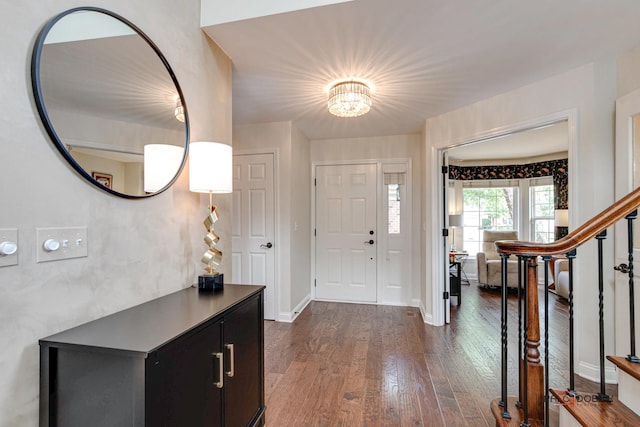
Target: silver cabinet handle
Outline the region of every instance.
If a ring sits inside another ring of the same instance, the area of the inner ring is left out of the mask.
[[[214,381],[214,385],[218,388],[223,388],[224,384],[224,370],[223,353],[219,352],[217,353],[212,353],[212,357],[213,355],[218,361],[218,369],[219,381]],[[215,365],[214,367],[214,372],[215,370]]]
[[[229,370],[225,373],[230,377],[234,377],[234,365],[235,365],[234,361],[235,357],[234,352],[234,344],[226,344],[225,346],[229,351]]]

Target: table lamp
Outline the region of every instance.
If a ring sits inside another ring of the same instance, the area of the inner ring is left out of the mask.
[[[201,258],[201,262],[205,265],[205,274],[198,276],[198,289],[203,290],[211,290],[222,289],[224,284],[223,277],[217,270],[222,260],[223,254],[216,247],[219,241],[219,237],[214,231],[214,225],[219,219],[217,210],[213,203],[212,195],[222,193],[232,193],[232,146],[216,142],[192,142],[189,147],[189,167],[190,191],[209,194],[208,212],[203,222],[206,229],[204,240],[208,248]]]
[[[143,187],[145,193],[154,193],[166,188],[168,184],[172,182],[181,166],[184,155],[184,147],[165,144],[146,144],[143,149],[144,156]]]
[[[452,231],[451,250],[452,252],[456,250],[455,239],[455,227],[461,227],[463,224],[463,215],[461,214],[450,214],[448,218],[449,222],[449,227],[451,227]]]
[[[554,213],[555,241],[560,239],[568,234],[569,216],[568,209],[556,209]]]

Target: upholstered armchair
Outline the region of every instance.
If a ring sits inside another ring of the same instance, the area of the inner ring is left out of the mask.
[[[478,281],[480,286],[491,287],[501,287],[501,258],[495,247],[495,242],[502,240],[518,240],[517,231],[509,230],[483,230],[482,251],[477,253],[477,267]],[[507,286],[517,288],[518,286],[518,262],[516,258],[512,256],[507,260]]]
[[[553,259],[554,265],[554,292],[558,295],[566,299],[570,298],[569,297],[569,263],[567,259],[563,258],[557,258]]]

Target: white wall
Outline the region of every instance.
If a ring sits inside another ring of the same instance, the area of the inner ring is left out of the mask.
[[[2,161],[0,228],[14,227],[19,229],[19,266],[0,268],[0,392],[0,427],[33,426],[38,425],[39,338],[191,285],[199,272],[199,259],[203,250],[201,221],[206,211],[206,198],[188,191],[187,172],[183,173],[172,189],[148,200],[127,200],[114,197],[83,181],[62,159],[41,126],[33,101],[29,73],[31,51],[37,34],[46,21],[59,12],[78,5],[77,1],[20,2],[0,0],[4,21],[0,49],[3,64],[0,73],[5,102],[0,103],[0,157]],[[192,140],[213,140],[231,142],[231,63],[221,50],[208,40],[199,28],[199,0],[174,1],[166,0],[95,0],[92,5],[113,10],[135,23],[159,46],[172,66],[182,87],[189,107]],[[35,260],[35,228],[40,227],[87,225],[89,232],[89,256],[85,258],[38,264]],[[231,242],[230,225],[223,218],[229,217],[230,197],[218,197],[221,217],[216,229],[225,245]]]
[[[59,110],[48,110],[49,117],[55,128],[58,135],[64,144],[78,145],[99,148],[119,149],[143,155],[144,146],[148,144],[163,144],[182,145],[184,140],[184,128],[174,129],[163,128],[102,117],[98,117],[87,114],[57,109]],[[130,138],[121,138],[125,134]],[[176,120],[176,126],[180,123]]]
[[[294,126],[292,132],[292,153],[291,158],[293,162],[291,170],[291,192],[292,196],[290,229],[292,250],[291,257],[291,309],[297,311],[301,308],[300,304],[310,297],[311,279],[310,275],[311,245],[311,198],[310,185],[311,175],[310,146],[309,140]]]
[[[640,44],[639,44],[620,57],[618,59],[617,91],[617,96],[618,98],[630,93],[635,90],[640,88]]]
[[[310,274],[309,270],[310,246],[309,240],[310,232],[309,226],[310,210],[309,188],[310,182],[309,155],[309,143],[305,136],[294,127],[291,122],[269,123],[237,126],[233,128],[234,149],[238,152],[276,152],[276,221],[277,237],[274,245],[278,246],[280,261],[277,267],[276,286],[278,295],[277,320],[291,321],[310,298]],[[297,222],[298,228],[294,229]]]
[[[527,126],[551,116],[563,115],[565,111],[574,115],[577,146],[570,149],[570,184],[571,228],[583,223],[613,202],[613,127],[616,75],[616,65],[612,62],[586,65],[556,76],[427,120],[425,126],[425,162],[428,166],[425,185],[425,210],[431,213],[431,218],[427,217],[425,271],[427,303],[433,317],[438,320],[442,319],[441,300],[437,297],[442,275],[438,251],[441,225],[437,222],[440,202],[438,183],[439,163],[438,149],[457,145],[466,141],[475,140],[510,129]],[[595,243],[591,243],[580,249],[575,282],[580,284],[575,294],[577,370],[583,375],[591,377],[597,376],[597,334],[592,333],[597,327],[597,286],[591,266],[596,265]],[[613,289],[613,254],[611,242],[607,242],[605,265],[606,299],[611,305]],[[612,318],[609,314],[607,335],[613,337]],[[607,348],[612,349],[614,344],[608,341]]]
[[[421,207],[419,202],[422,198],[421,171],[422,167],[421,154],[421,137],[418,133],[414,135],[405,135],[359,138],[311,140],[310,162],[336,162],[364,160],[390,160],[411,159],[412,165],[412,192],[409,196],[413,202],[412,210],[413,225],[412,236],[420,235],[421,219]],[[421,240],[413,237],[411,247],[413,271],[411,275],[413,279],[411,286],[411,300],[418,301],[421,297],[420,277],[421,261]]]

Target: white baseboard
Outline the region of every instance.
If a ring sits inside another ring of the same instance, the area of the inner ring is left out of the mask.
[[[433,325],[433,317],[432,315],[427,313],[425,308],[423,304],[420,304],[419,306],[420,310],[423,320],[424,323],[431,325]]]
[[[595,382],[599,384],[600,378],[600,373],[599,366],[588,363],[582,361],[578,363],[578,368],[576,373],[582,377]],[[605,366],[605,383],[610,384],[617,384],[618,380],[617,373],[614,367],[608,362]]]
[[[310,295],[307,295],[293,310],[293,312],[281,312],[278,317],[278,322],[292,323],[298,316],[307,306],[311,301]]]

